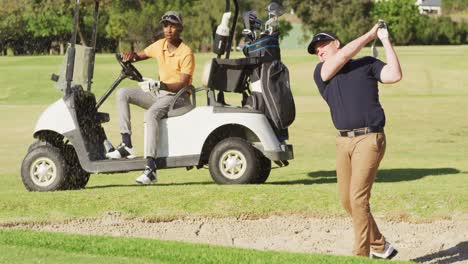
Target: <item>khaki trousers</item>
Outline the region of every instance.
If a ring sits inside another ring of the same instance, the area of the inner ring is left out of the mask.
[[[371,189],[376,176],[377,170],[385,152],[386,144],[385,134],[381,132],[379,133],[371,133],[355,137],[346,137],[338,136],[336,139],[336,158],[338,189],[342,206],[352,217],[355,239],[353,254],[359,256],[365,256],[369,258],[370,248],[376,252],[384,251],[385,239],[378,229],[370,210],[369,201],[371,194]]]

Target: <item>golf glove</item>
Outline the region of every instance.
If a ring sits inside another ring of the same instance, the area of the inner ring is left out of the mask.
[[[388,39],[389,37],[388,28],[387,30],[387,25],[384,21],[379,19],[379,28],[377,32],[377,34],[378,38],[382,41],[384,39]]]
[[[380,40],[387,39],[389,38],[389,34],[387,28],[379,28],[377,32],[377,35]]]
[[[143,77],[144,82],[140,82],[138,83],[141,89],[145,92],[151,92],[158,95],[161,84],[160,81],[158,81],[148,78]]]

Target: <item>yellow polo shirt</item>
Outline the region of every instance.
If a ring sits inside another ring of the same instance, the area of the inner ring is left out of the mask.
[[[191,76],[190,80],[190,84],[192,83],[192,79],[195,67],[195,63],[194,56],[190,48],[186,44],[182,42],[176,50],[171,53],[167,47],[167,43],[166,39],[162,39],[155,42],[146,48],[144,49],[144,53],[148,56],[156,59],[158,63],[159,75],[159,80],[165,83],[173,83],[182,82],[180,77],[181,73],[187,74]]]

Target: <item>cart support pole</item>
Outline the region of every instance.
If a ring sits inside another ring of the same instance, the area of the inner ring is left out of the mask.
[[[92,40],[91,44],[92,50],[90,54],[88,72],[88,78],[87,91],[91,93],[91,88],[93,81],[94,74],[95,56],[96,51],[97,33],[98,22],[99,6],[99,1],[95,0],[94,21],[93,31]]]
[[[65,93],[64,97],[68,97],[71,93],[71,86],[73,79],[74,68],[75,56],[75,46],[77,34],[77,30],[79,18],[79,0],[75,0],[74,21],[74,27],[72,36],[70,42],[70,47],[68,51],[67,63],[66,76],[66,82],[67,84],[65,89]]]
[[[238,1],[236,0],[234,0],[234,4],[235,6],[233,22],[231,28],[229,37],[226,49],[226,59],[229,59],[230,55],[231,47],[232,47],[232,43],[235,32],[236,25],[239,13],[239,8]]]

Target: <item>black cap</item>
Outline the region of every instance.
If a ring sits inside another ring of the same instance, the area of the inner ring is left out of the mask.
[[[333,40],[337,40],[339,41],[338,37],[334,34],[330,32],[326,31],[320,31],[319,33],[315,34],[310,43],[308,47],[308,52],[311,54],[315,54],[314,44],[321,41]]]
[[[166,22],[166,21],[174,24],[178,24],[182,25],[183,24],[182,20],[182,16],[178,12],[174,11],[167,11],[162,17],[160,23]]]

